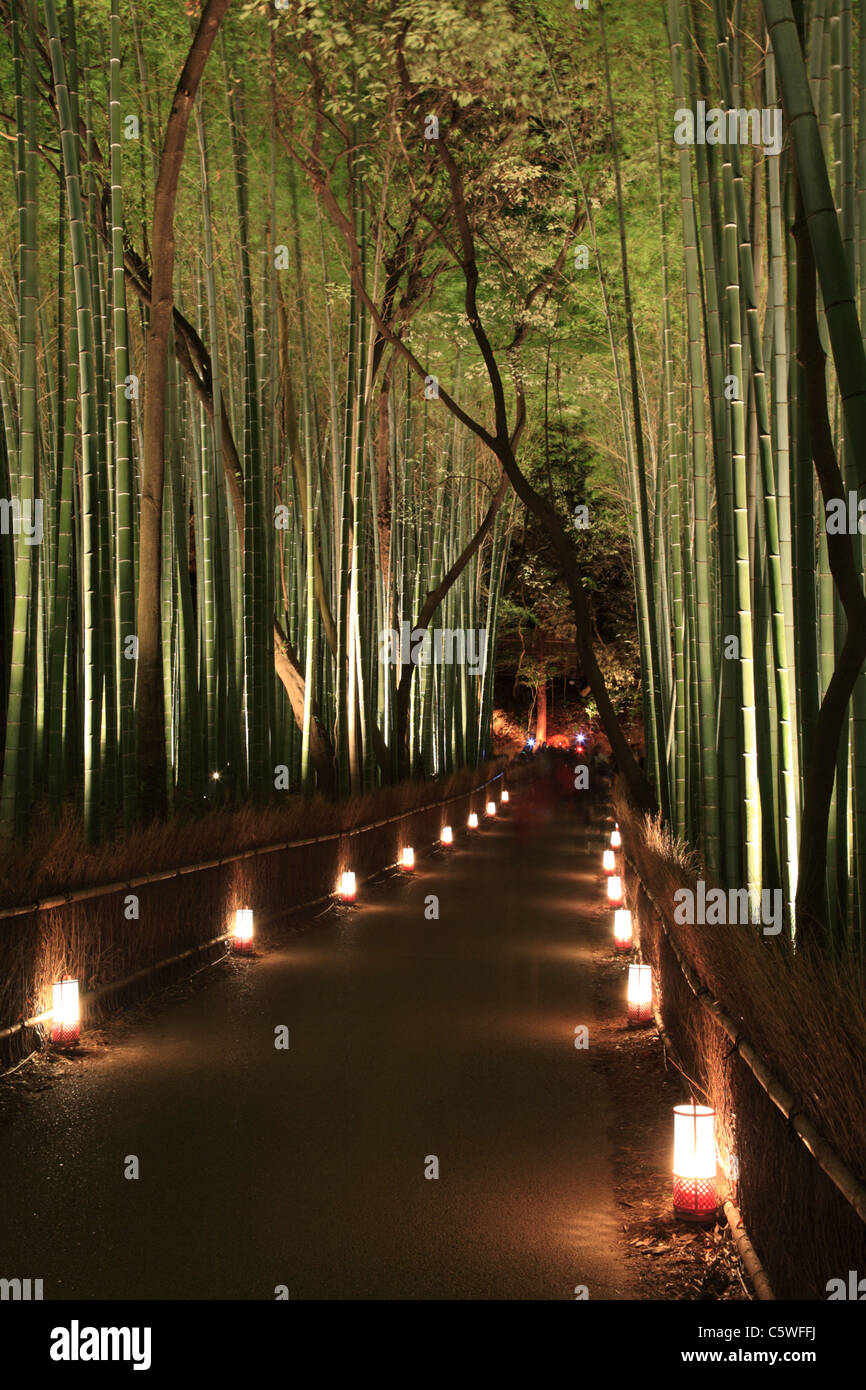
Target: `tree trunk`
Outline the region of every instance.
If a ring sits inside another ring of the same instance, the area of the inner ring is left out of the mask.
[[[146,344],[146,387],[144,403],[139,562],[137,698],[139,804],[159,817],[165,814],[167,790],[160,604],[162,514],[165,467],[165,424],[169,333],[173,317],[174,215],[189,118],[204,68],[230,0],[207,0],[181,75],[169,115],[155,192],[151,241],[152,271],[149,320]]]

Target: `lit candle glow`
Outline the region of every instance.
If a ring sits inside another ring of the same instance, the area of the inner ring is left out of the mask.
[[[343,902],[350,902],[354,900],[356,893],[356,877],[354,871],[344,871],[341,876],[339,893]]]
[[[409,846],[405,846],[402,851],[402,856],[401,863],[404,870],[409,871],[414,869],[414,848]]]
[[[441,843],[447,845],[453,844],[453,828],[449,825],[447,825],[442,828],[441,839]]]
[[[53,983],[53,1008],[50,1035],[53,1046],[64,1048],[76,1045],[80,1039],[80,1007],[78,981],[70,978],[64,978]]]
[[[652,1022],[652,971],[650,966],[641,964],[630,964],[628,971],[628,1026],[640,1026]]]
[[[711,1221],[719,1208],[716,1184],[716,1154],[714,1130],[714,1108],[687,1102],[674,1107],[674,1136],[673,1195],[675,1215],[681,1219],[699,1221]]]
[[[613,849],[606,849],[603,853],[603,869],[606,874],[613,874],[616,866],[615,854]]]
[[[613,849],[620,849],[622,844],[621,833],[617,827],[611,833],[610,844]]]
[[[609,905],[614,908],[622,907],[623,903],[622,884],[621,876],[611,873],[607,881],[607,897]]]
[[[253,950],[253,936],[254,932],[253,919],[253,911],[248,908],[239,908],[236,912],[235,924],[232,942],[234,952],[242,954],[251,954]]]
[[[617,949],[621,951],[628,951],[632,948],[633,934],[632,914],[630,910],[622,908],[614,911],[614,938]]]
[[[496,802],[492,800],[487,802],[486,812],[487,810],[487,815],[493,817],[496,813]]]
[[[478,817],[477,813],[473,812],[469,814],[468,821],[468,829],[477,829],[478,825]]]

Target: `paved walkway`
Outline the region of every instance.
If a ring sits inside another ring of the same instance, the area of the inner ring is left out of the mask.
[[[273,1299],[276,1285],[286,1285],[292,1299],[573,1299],[576,1285],[586,1285],[591,1299],[633,1297],[612,1193],[604,1081],[589,1052],[574,1049],[574,1026],[593,1023],[591,951],[606,927],[595,911],[602,891],[583,851],[584,831],[563,812],[530,834],[518,800],[509,814],[451,852],[420,857],[415,873],[364,887],[357,911],[330,914],[260,958],[200,976],[201,987],[129,1031],[119,1044],[75,1063],[69,1075],[21,1112],[4,1117],[0,1145],[0,1277],[43,1278],[45,1298]],[[278,1024],[291,1031],[288,1052],[273,1047]],[[425,918],[425,897],[439,895],[439,920]],[[128,1155],[139,1158],[139,1180],[123,1177]],[[438,1160],[438,1179],[424,1177],[432,1155]]]

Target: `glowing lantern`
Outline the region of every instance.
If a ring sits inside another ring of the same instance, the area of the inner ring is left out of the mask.
[[[616,866],[615,854],[613,849],[606,849],[603,853],[603,869],[605,873],[609,875],[613,873]]]
[[[614,908],[622,907],[623,903],[622,886],[621,876],[611,873],[608,878],[607,883],[607,897],[609,905]]]
[[[401,859],[402,868],[406,871],[410,871],[414,869],[414,847],[405,846],[402,851],[402,861]]]
[[[652,1022],[652,971],[650,965],[630,964],[628,971],[628,1026],[640,1026]]]
[[[501,792],[501,804],[509,804],[509,791],[503,788]]]
[[[674,1107],[674,1138],[673,1195],[675,1216],[684,1220],[709,1221],[715,1217],[718,1207],[716,1184],[716,1153],[714,1131],[714,1108],[687,1102]]]
[[[241,908],[236,910],[235,926],[232,941],[234,952],[242,954],[251,954],[253,950],[253,910],[246,908]]]
[[[614,938],[617,949],[621,951],[631,950],[633,938],[632,915],[630,910],[622,908],[614,910]]]
[[[496,802],[492,800],[487,802],[486,811],[487,815],[493,817],[496,813]]]
[[[78,980],[65,977],[53,983],[53,1000],[52,1023],[50,1033],[51,1042],[54,1046],[64,1048],[76,1045],[80,1039],[80,1009]]]
[[[353,902],[356,894],[356,877],[354,871],[344,871],[341,877],[339,893],[340,897],[343,902]]]
[[[478,828],[478,817],[477,813],[473,812],[469,814],[468,821],[468,827],[470,830]]]
[[[453,828],[449,825],[447,825],[442,828],[441,839],[441,843],[445,845],[453,845]]]
[[[613,849],[620,849],[622,844],[621,834],[618,828],[615,828],[611,833],[610,844]]]

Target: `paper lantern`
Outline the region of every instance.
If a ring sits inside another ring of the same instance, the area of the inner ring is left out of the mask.
[[[339,895],[342,901],[346,902],[350,902],[354,901],[356,893],[356,877],[354,871],[343,871],[340,882]]]
[[[241,908],[236,910],[235,926],[232,941],[232,945],[235,952],[241,954],[251,954],[253,950],[253,910],[246,908]]]
[[[493,799],[487,802],[486,810],[486,814],[491,817],[495,816],[496,812],[496,803]]]
[[[714,1125],[715,1110],[709,1106],[686,1103],[674,1107],[673,1197],[675,1214],[679,1219],[710,1222],[715,1218],[718,1208],[718,1198],[716,1184],[716,1155]]]
[[[401,862],[402,868],[406,871],[410,871],[414,869],[414,847],[405,846],[402,851],[402,857]]]
[[[510,799],[508,790],[503,788],[501,792],[501,804],[508,804]]]
[[[609,905],[614,908],[620,908],[623,904],[622,885],[621,876],[611,873],[607,881],[607,897]]]
[[[628,970],[628,1026],[641,1026],[652,1022],[652,971],[650,966],[641,964],[630,964]]]
[[[473,812],[469,814],[468,821],[468,827],[470,830],[477,829],[478,825],[478,817],[477,813]]]
[[[621,833],[618,828],[615,828],[611,833],[610,840],[610,844],[613,849],[620,849],[622,844]]]
[[[447,825],[442,828],[441,839],[441,843],[445,845],[453,845],[453,828],[449,825]]]
[[[608,875],[613,874],[616,866],[616,858],[613,849],[606,849],[603,853],[603,871]]]
[[[53,983],[53,1005],[50,1038],[54,1046],[64,1048],[76,1045],[80,1039],[80,1006],[78,980],[65,977]]]
[[[621,908],[614,911],[614,936],[616,948],[623,952],[631,950],[633,940],[633,927],[631,910]]]

